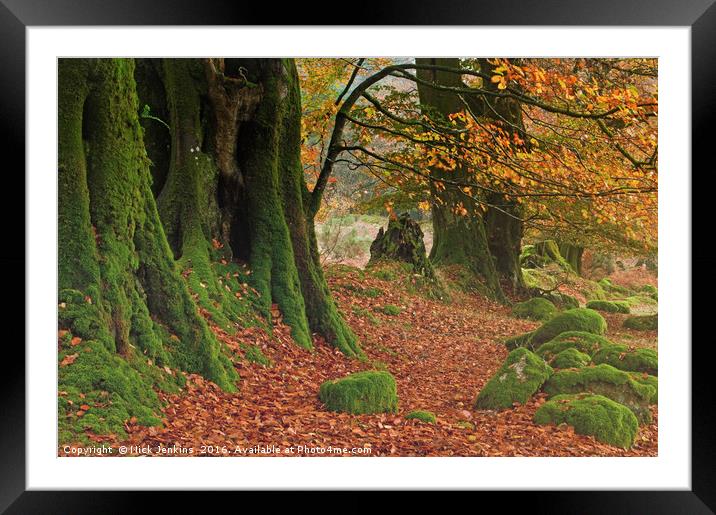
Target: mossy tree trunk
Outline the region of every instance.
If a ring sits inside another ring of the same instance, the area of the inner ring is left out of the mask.
[[[560,242],[558,245],[560,253],[564,259],[577,274],[581,276],[582,274],[582,257],[585,249],[581,246],[565,242]]]
[[[61,59],[59,63],[59,161],[58,165],[59,201],[58,239],[60,297],[75,298],[80,291],[100,319],[74,325],[85,329],[98,327],[96,336],[110,350],[131,359],[141,352],[156,363],[202,374],[226,389],[232,389],[238,376],[204,321],[200,316],[175,263],[162,226],[151,189],[150,163],[145,152],[139,120],[133,61],[126,59]],[[96,335],[82,334],[87,339]]]
[[[162,59],[161,75],[169,112],[172,137],[170,168],[158,201],[169,241],[182,267],[189,272],[190,284],[199,281],[199,287],[193,289],[214,316],[231,315],[231,298],[227,298],[211,267],[212,247],[224,245],[228,257],[248,262],[251,270],[249,280],[258,293],[257,308],[270,319],[272,304],[277,304],[297,343],[305,348],[312,348],[311,332],[317,332],[347,355],[361,355],[357,340],[345,323],[331,297],[319,263],[313,220],[306,207],[309,197],[300,160],[300,94],[295,64],[289,59]]]
[[[507,284],[514,290],[522,290],[526,287],[519,259],[524,231],[524,223],[522,219],[522,210],[516,200],[503,195],[492,194],[488,200],[490,204],[485,215],[488,243],[495,262],[495,267],[502,282]],[[479,103],[473,102],[472,109],[475,114],[483,116],[502,128],[509,134],[525,139],[524,126],[520,104],[515,99],[484,96]],[[481,71],[493,75],[494,66],[485,57],[479,60]],[[499,92],[497,84],[485,81],[482,87],[495,93]],[[529,143],[525,142],[525,148],[529,150]]]
[[[463,267],[468,271],[482,284],[489,295],[500,300],[504,300],[504,296],[495,264],[489,247],[482,207],[469,199],[459,186],[443,183],[438,187],[434,182],[431,186],[432,199],[431,206],[433,221],[433,245],[429,256],[435,266],[458,265]],[[459,98],[453,93],[434,89],[419,83],[418,88],[422,111],[428,114],[446,119],[451,114],[462,111],[464,107]],[[418,78],[444,86],[455,87],[464,87],[459,74],[437,70],[421,70],[418,71]],[[455,182],[469,182],[470,171],[459,165],[455,170],[447,171],[436,168],[430,170],[431,176],[437,179],[445,178]],[[422,59],[418,58],[415,63],[453,68],[459,68],[459,58]],[[456,210],[457,205],[463,205],[468,214],[459,214]]]

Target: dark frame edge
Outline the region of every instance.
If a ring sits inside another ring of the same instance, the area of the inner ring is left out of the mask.
[[[6,185],[13,194],[0,203],[0,219],[4,220],[5,241],[13,244],[4,246],[0,259],[0,267],[5,270],[25,270],[25,59],[25,25],[4,5],[0,2],[0,32],[3,36],[3,43],[0,47],[0,92],[0,146],[3,156],[9,156],[5,170]],[[13,293],[13,302],[8,302],[8,308],[18,313],[7,312],[7,320],[17,321],[6,325],[8,341],[14,341],[13,349],[9,349],[8,362],[15,366],[6,366],[0,376],[3,400],[0,410],[0,455],[3,465],[0,475],[0,512],[25,491],[26,482],[25,447],[25,344],[24,325],[16,322],[25,319],[25,276],[18,273],[5,274],[10,283],[5,288]]]

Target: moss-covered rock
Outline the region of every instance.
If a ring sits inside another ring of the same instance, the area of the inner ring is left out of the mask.
[[[614,294],[622,295],[626,296],[631,295],[632,291],[623,286],[615,284],[609,279],[605,277],[598,282],[602,289],[609,293]]]
[[[646,285],[643,285],[640,291],[644,292],[650,295],[652,294],[656,294],[658,290],[655,286],[648,284],[644,284]]]
[[[639,383],[650,386],[654,388],[654,393],[650,399],[650,404],[658,404],[658,377],[644,373],[636,372],[629,372],[630,377]]]
[[[603,347],[593,355],[592,359],[595,364],[606,363],[618,369],[626,371],[644,372],[650,375],[658,375],[658,356],[656,351],[652,349],[640,348],[629,348],[628,346],[620,344],[614,344]]]
[[[328,410],[360,414],[387,412],[396,412],[398,404],[397,388],[395,380],[388,371],[365,371],[351,374],[343,378],[323,382],[319,390],[319,397]]]
[[[658,329],[658,315],[644,315],[642,316],[633,316],[626,319],[623,324],[625,328],[643,331],[654,330]]]
[[[651,414],[648,408],[651,398],[655,393],[653,387],[637,382],[627,373],[606,364],[601,364],[596,366],[577,369],[566,369],[555,372],[544,384],[544,391],[551,397],[556,395],[586,392],[605,396],[630,408],[641,422],[647,422],[651,421]]]
[[[405,417],[406,420],[415,419],[425,423],[435,424],[436,420],[436,416],[432,412],[420,410],[414,410],[407,414]]]
[[[525,348],[518,348],[511,352],[501,367],[480,391],[475,402],[475,407],[481,409],[489,409],[498,410],[512,407],[514,402],[525,403],[542,385],[552,374],[552,368],[541,358]]]
[[[554,368],[560,369],[571,368],[580,368],[589,364],[590,360],[590,356],[574,348],[567,348],[553,357],[549,364]]]
[[[551,340],[562,333],[570,331],[580,331],[600,335],[604,334],[607,326],[606,322],[602,316],[597,312],[593,310],[584,308],[577,308],[562,312],[544,324],[534,332],[529,341],[529,346],[534,349]]]
[[[512,309],[512,315],[518,318],[540,321],[546,321],[552,318],[557,312],[555,305],[547,299],[536,297],[523,302],[515,304]]]
[[[630,313],[630,306],[628,302],[624,301],[590,300],[592,301],[587,302],[586,307],[594,310],[607,312],[614,313],[621,313],[626,314]]]
[[[507,349],[511,351],[520,347],[526,347],[534,331],[521,334],[505,339],[503,342]]]
[[[599,395],[577,394],[579,395],[559,395],[548,401],[537,410],[534,416],[534,422],[541,425],[551,424],[558,425],[564,423],[574,427],[576,434],[590,435],[602,442],[627,449],[633,445],[638,431],[638,422],[634,414],[626,407],[606,397]]]
[[[546,360],[549,361],[559,353],[567,349],[572,348],[591,356],[600,348],[605,346],[613,344],[604,337],[594,334],[581,331],[569,331],[560,334],[552,340],[540,346],[535,352]]]

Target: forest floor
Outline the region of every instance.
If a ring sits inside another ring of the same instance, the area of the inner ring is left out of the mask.
[[[536,328],[537,323],[511,318],[509,308],[476,296],[465,295],[447,304],[412,295],[388,282],[346,267],[334,267],[328,270],[329,284],[343,313],[362,343],[367,360],[348,359],[317,337],[314,352],[301,349],[291,341],[288,327],[278,322],[271,337],[259,328],[249,328],[230,336],[214,326],[214,331],[229,348],[238,352],[243,344],[257,344],[274,365],[266,367],[243,359],[235,364],[241,376],[239,393],[227,393],[197,375],[191,375],[185,389],[178,395],[161,395],[165,403],[163,429],[127,424],[129,438],[123,445],[193,448],[192,455],[235,456],[329,455],[332,448],[349,449],[348,454],[380,456],[657,456],[657,407],[653,407],[653,423],[640,427],[635,445],[629,451],[597,442],[592,436],[576,435],[571,427],[539,426],[532,422],[533,413],[547,399],[540,393],[526,404],[499,412],[473,409],[475,396],[505,360],[507,351],[500,339]],[[400,402],[398,414],[356,415],[328,412],[316,395],[321,383],[358,370],[387,369],[396,377]],[[625,315],[605,314],[609,326],[607,338],[632,345],[656,348],[656,332],[635,332],[620,327]],[[437,417],[435,425],[403,418],[415,409],[432,411]],[[403,311],[392,316],[380,311],[386,305],[399,306]],[[371,297],[358,292],[371,288],[378,293]],[[129,454],[145,454],[140,448]]]

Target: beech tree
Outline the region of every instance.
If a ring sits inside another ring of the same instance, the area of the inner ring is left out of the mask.
[[[204,311],[227,331],[255,308],[269,320],[279,312],[298,344],[311,349],[313,331],[351,357],[362,354],[357,340],[337,311],[320,268],[308,193],[300,161],[300,98],[295,66],[291,59],[166,59],[134,61],[130,59],[62,59],[59,66],[59,261],[61,321],[85,338],[99,338],[108,351],[130,360],[144,354],[155,364],[199,373],[230,390],[238,376],[199,312]],[[239,290],[236,283],[245,279],[254,291]]]

